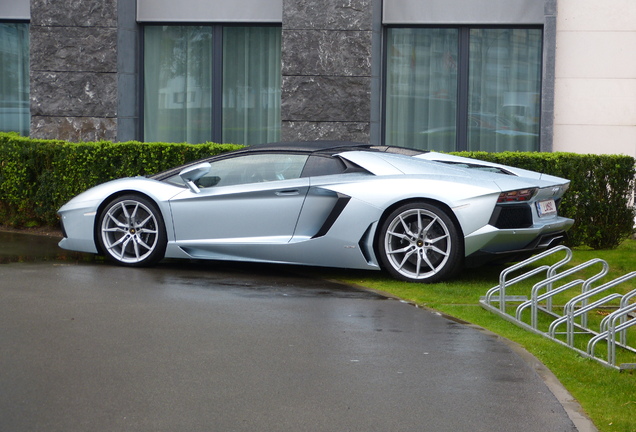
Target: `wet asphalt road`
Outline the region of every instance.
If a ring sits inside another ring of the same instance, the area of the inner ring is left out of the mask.
[[[127,269],[62,254],[52,246],[53,239],[0,233],[0,313],[0,432],[55,431],[427,431],[592,431],[588,422],[571,413],[577,425],[530,363],[499,338],[447,319],[438,314],[354,288],[298,275],[290,267],[166,262],[152,269]],[[16,260],[25,247],[31,251]]]

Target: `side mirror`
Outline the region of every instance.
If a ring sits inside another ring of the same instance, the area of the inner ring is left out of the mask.
[[[196,181],[211,171],[211,165],[207,162],[202,163],[198,164],[186,168],[181,171],[179,175],[184,181],[190,190],[194,193],[199,193],[200,190],[195,183]]]

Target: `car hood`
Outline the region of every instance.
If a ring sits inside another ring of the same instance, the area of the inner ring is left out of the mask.
[[[74,197],[61,207],[59,211],[67,210],[72,208],[97,206],[111,195],[127,191],[136,192],[140,192],[159,200],[165,200],[183,191],[185,189],[171,185],[144,177],[139,176],[116,179],[92,187]]]

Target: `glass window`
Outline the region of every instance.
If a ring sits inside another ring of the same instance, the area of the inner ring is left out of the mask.
[[[193,26],[149,26],[145,28],[144,71],[144,140],[149,141],[202,143],[211,140],[212,98],[212,72],[213,40],[211,27]]]
[[[385,140],[387,144],[428,150],[445,151],[463,150],[504,151],[508,150],[529,151],[539,150],[542,30],[537,28],[514,29],[510,28],[461,28],[389,28],[387,32],[387,58],[385,112]]]
[[[153,141],[202,143],[207,141],[226,142],[249,145],[279,140],[280,132],[280,27],[167,26],[145,26],[144,39],[144,140]]]
[[[370,175],[371,173],[363,168],[344,159],[342,159],[336,155],[311,155],[302,173],[302,177],[311,177],[332,175],[361,173]]]
[[[541,77],[541,29],[471,29],[470,34],[469,86],[468,101],[469,109],[468,150],[480,151],[531,151],[538,150],[539,144],[540,95]]]
[[[223,142],[228,143],[254,144],[278,141],[280,135],[281,73],[281,59],[280,55],[281,39],[280,29],[275,27],[228,27],[224,29],[223,50]]]
[[[24,136],[28,136],[30,128],[29,83],[29,32],[27,23],[0,23],[0,131],[11,132],[17,132]]]
[[[391,28],[388,32],[387,67],[386,78],[386,144],[427,150],[450,151],[455,150],[456,132],[458,31],[454,29],[425,29]]]

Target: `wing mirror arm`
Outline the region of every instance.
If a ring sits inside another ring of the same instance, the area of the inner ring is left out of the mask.
[[[181,171],[179,175],[184,181],[188,188],[194,193],[199,193],[200,191],[199,187],[194,182],[199,179],[205,175],[210,171],[211,167],[210,163],[206,162],[198,164],[186,168]]]

